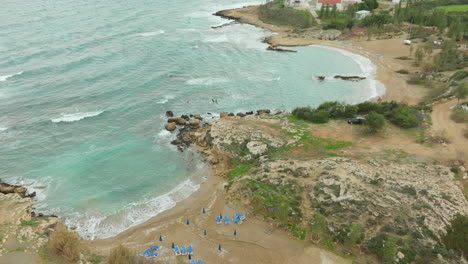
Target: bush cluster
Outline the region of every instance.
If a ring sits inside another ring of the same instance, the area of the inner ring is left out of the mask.
[[[329,119],[344,119],[353,117],[358,114],[362,115],[366,115],[374,111],[373,115],[377,120],[375,128],[380,129],[382,123],[381,116],[383,116],[393,124],[403,128],[410,128],[419,126],[418,110],[431,110],[431,107],[422,107],[410,106],[392,101],[392,102],[377,103],[375,102],[364,102],[356,105],[352,105],[338,102],[325,102],[315,109],[310,107],[299,107],[293,110],[292,114],[298,118],[310,121],[314,123],[325,123],[329,121]]]
[[[80,250],[80,244],[78,235],[74,232],[69,232],[64,224],[58,223],[55,229],[51,235],[48,242],[48,246],[49,252],[70,262],[75,262],[79,260]]]

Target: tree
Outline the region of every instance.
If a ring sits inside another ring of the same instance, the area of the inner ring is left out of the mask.
[[[468,217],[459,214],[451,221],[451,226],[447,228],[447,233],[442,239],[447,248],[455,250],[462,253],[463,255],[468,256]]]
[[[318,17],[323,18],[324,18],[325,12],[325,5],[322,4],[320,11],[320,16]]]
[[[334,5],[333,6],[331,12],[331,16],[332,18],[336,18],[337,16],[337,8],[336,4]]]
[[[456,96],[458,100],[457,105],[459,105],[460,101],[468,96],[468,82],[463,82],[458,85],[455,91],[455,96]]]
[[[416,49],[415,56],[415,65],[418,66],[420,65],[423,59],[424,55],[424,54],[423,50],[419,47]]]
[[[329,18],[330,16],[330,9],[328,3],[325,7],[325,11],[323,17],[324,18]]]
[[[385,123],[385,119],[383,115],[376,113],[378,112],[373,111],[369,113],[366,120],[366,123],[368,127],[371,132],[376,132],[384,127]]]
[[[448,36],[456,41],[461,41],[463,40],[464,30],[463,24],[461,21],[460,17],[457,17],[451,24],[449,28],[448,35]]]

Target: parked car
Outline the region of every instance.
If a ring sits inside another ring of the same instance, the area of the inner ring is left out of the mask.
[[[348,124],[359,124],[359,125],[364,123],[366,119],[363,117],[356,117],[348,119]]]

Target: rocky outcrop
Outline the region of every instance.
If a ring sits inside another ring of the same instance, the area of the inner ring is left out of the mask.
[[[193,127],[198,127],[200,123],[200,120],[198,119],[192,119],[189,121],[189,125],[191,125]]]
[[[165,129],[172,132],[173,131],[176,129],[176,123],[170,122],[172,123],[167,123],[164,125]]]
[[[294,50],[279,48],[277,45],[271,44],[273,45],[269,45],[267,49],[268,50],[280,52],[296,52],[298,51]]]
[[[170,111],[166,111],[166,117],[173,117],[174,115],[174,113],[173,112],[169,110]]]
[[[0,193],[4,194],[8,194],[15,193],[19,195],[19,196],[23,198],[26,197],[33,197],[36,195],[35,192],[31,193],[32,194],[27,194],[27,190],[25,187],[17,185],[12,185],[5,183],[0,183]]]
[[[167,123],[175,123],[177,125],[185,125],[187,120],[185,118],[179,117],[172,117],[167,120]]]
[[[355,76],[349,76],[335,75],[334,77],[335,79],[339,79],[351,81],[357,81],[366,79],[365,77]]]

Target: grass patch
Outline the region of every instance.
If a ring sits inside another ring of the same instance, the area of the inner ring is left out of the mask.
[[[251,169],[254,165],[255,164],[255,160],[251,161],[247,162],[249,163],[235,163],[233,167],[227,174],[228,179],[231,180],[232,180],[240,176],[242,176],[248,174]]]
[[[394,59],[403,60],[411,60],[413,59],[407,56],[399,56],[401,57],[397,57]]]
[[[405,74],[409,74],[409,71],[407,70],[402,69],[395,72],[398,72],[396,73]]]
[[[251,204],[254,210],[255,211],[272,218],[278,220],[285,225],[293,223],[298,223],[302,217],[302,212],[300,208],[300,204],[302,200],[302,187],[294,180],[289,180],[285,183],[277,185],[274,185],[268,182],[258,180],[248,179],[243,182],[242,188],[246,189],[251,199]]]
[[[464,12],[468,11],[468,5],[451,5],[447,6],[441,6],[436,8],[441,9],[445,11],[446,13],[451,12]]]
[[[298,226],[299,225],[293,224],[287,224],[288,228],[292,235],[301,240],[304,240],[306,236],[306,232],[307,233],[305,229]]]
[[[39,225],[39,222],[35,221],[29,221],[21,220],[20,226],[22,227],[29,226],[35,227]]]

